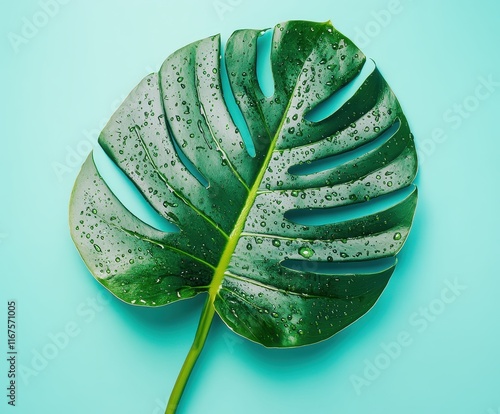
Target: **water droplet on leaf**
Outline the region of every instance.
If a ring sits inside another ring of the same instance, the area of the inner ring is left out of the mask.
[[[312,248],[303,246],[298,251],[301,256],[308,259],[309,258],[313,256],[315,252]]]

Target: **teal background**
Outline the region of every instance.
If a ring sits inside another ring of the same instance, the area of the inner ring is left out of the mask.
[[[1,413],[146,414],[161,413],[195,333],[203,297],[157,309],[140,309],[123,304],[106,292],[89,274],[72,243],[67,224],[68,200],[78,169],[104,123],[127,93],[148,73],[156,69],[171,52],[188,43],[221,32],[225,40],[237,28],[265,28],[289,19],[331,20],[337,28],[356,42],[376,62],[401,102],[415,135],[421,162],[418,178],[419,203],[413,229],[399,259],[399,265],[384,294],[370,313],[328,341],[301,349],[269,350],[236,336],[217,319],[183,397],[178,413],[309,413],[341,414],[416,413],[500,414],[500,380],[498,292],[500,288],[497,260],[500,244],[498,119],[500,99],[500,55],[498,51],[500,2],[494,1],[411,0],[307,1],[240,0],[163,2],[157,0],[97,1],[68,0],[44,22],[39,1],[27,0],[0,5],[0,68],[2,133],[0,159],[0,390]],[[17,300],[18,387],[16,408],[7,405],[6,325],[8,300]],[[10,33],[20,34],[26,20],[37,18],[42,27],[25,43],[13,47]],[[400,337],[406,345],[390,358],[383,347]],[[454,297],[448,290],[447,305],[439,298],[449,283],[463,287]],[[36,355],[45,350],[54,357],[44,363]],[[489,91],[481,86],[480,77],[494,81]],[[367,366],[376,362],[385,368],[366,373]],[[354,387],[354,375],[365,380],[364,385]],[[431,307],[426,325],[420,313]]]

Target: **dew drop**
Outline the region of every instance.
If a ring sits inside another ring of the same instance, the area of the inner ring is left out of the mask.
[[[314,251],[314,250],[308,247],[303,246],[298,251],[301,256],[305,258],[309,258],[313,256],[315,252]]]

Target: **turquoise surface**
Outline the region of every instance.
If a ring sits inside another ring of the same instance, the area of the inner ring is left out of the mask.
[[[388,287],[372,311],[333,338],[313,346],[289,350],[269,350],[236,336],[217,319],[185,392],[178,414],[230,413],[413,414],[500,414],[500,378],[498,293],[500,282],[496,255],[500,246],[498,117],[500,106],[500,55],[498,51],[500,2],[485,0],[481,2],[413,0],[339,1],[311,0],[304,2],[230,0],[173,2],[131,1],[24,0],[0,5],[0,67],[2,136],[0,158],[0,355],[0,413],[145,414],[161,413],[194,335],[204,298],[200,297],[154,310],[126,306],[106,292],[89,274],[70,239],[67,218],[69,195],[81,163],[96,142],[97,134],[124,97],[148,73],[158,69],[165,57],[183,45],[219,32],[225,39],[238,28],[265,28],[289,19],[332,20],[334,26],[355,41],[376,63],[399,98],[414,133],[420,157],[418,209],[413,228]],[[9,301],[16,301],[16,407],[8,406],[7,322]]]

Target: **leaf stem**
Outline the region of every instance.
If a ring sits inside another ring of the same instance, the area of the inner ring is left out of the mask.
[[[176,411],[186,385],[195,364],[203,348],[211,326],[215,311],[213,304],[213,298],[209,295],[207,295],[207,299],[204,306],[196,334],[192,345],[179,374],[169,399],[165,412],[165,414],[174,414]]]

